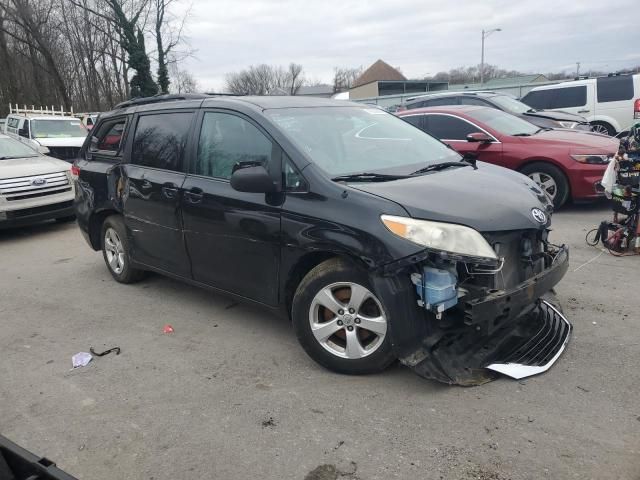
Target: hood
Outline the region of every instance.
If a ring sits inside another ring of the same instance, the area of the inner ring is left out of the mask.
[[[404,207],[412,218],[466,225],[483,232],[529,229],[538,229],[549,224],[542,225],[534,219],[531,212],[533,208],[539,208],[548,213],[551,211],[551,205],[545,194],[527,177],[517,172],[482,162],[477,162],[478,170],[467,167],[452,168],[416,177],[387,182],[357,183],[349,184],[353,188],[376,195],[397,203]]]
[[[60,172],[61,171],[69,171],[70,167],[69,163],[46,156],[39,156],[35,157],[30,157],[15,159],[0,160],[0,179],[4,179]]]
[[[82,147],[85,140],[86,136],[81,137],[63,137],[41,138],[33,139],[38,143],[43,146],[50,147]]]
[[[539,110],[534,112],[524,112],[524,115],[532,117],[537,117],[550,119],[558,121],[562,121],[582,123],[587,123],[587,120],[583,117],[579,115],[563,111],[555,111]]]
[[[569,129],[555,129],[557,130],[544,131],[529,137],[520,137],[524,142],[534,144],[542,141],[546,145],[552,143],[558,146],[566,147],[575,153],[593,153],[614,155],[617,151],[619,146],[619,140],[603,135],[592,132]]]

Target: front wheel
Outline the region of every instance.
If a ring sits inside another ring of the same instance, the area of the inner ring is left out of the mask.
[[[339,373],[350,374],[364,374],[382,371],[394,361],[389,334],[389,316],[384,306],[374,292],[367,277],[366,273],[344,260],[336,258],[326,261],[312,269],[301,282],[293,299],[292,312],[293,327],[300,343],[308,355],[322,366]]]
[[[609,124],[605,122],[596,121],[591,123],[592,129],[593,132],[609,136],[617,135],[615,129]]]
[[[536,162],[525,166],[521,172],[533,180],[545,193],[553,203],[554,207],[558,208],[564,204],[568,199],[569,195],[569,184],[565,175],[556,166],[543,162]]]

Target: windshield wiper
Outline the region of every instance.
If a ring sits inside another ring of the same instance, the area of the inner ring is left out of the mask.
[[[340,181],[363,182],[389,181],[408,178],[408,175],[398,175],[384,174],[363,172],[361,173],[337,176],[332,178],[333,181]]]
[[[469,166],[474,168],[474,170],[477,169],[477,166],[465,160],[459,161],[452,161],[433,164],[427,166],[412,173],[411,175],[417,175],[433,171],[439,171],[447,168],[454,167],[460,167]]]

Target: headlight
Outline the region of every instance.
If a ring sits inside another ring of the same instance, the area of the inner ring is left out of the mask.
[[[609,155],[593,154],[580,154],[576,155],[570,155],[573,159],[581,163],[592,164],[605,164],[609,163],[610,159]]]
[[[572,129],[576,127],[577,123],[578,122],[564,121],[559,121],[560,124],[565,128],[567,128]]]
[[[497,260],[497,255],[490,245],[479,232],[469,227],[453,224],[428,221],[396,216],[382,215],[381,220],[392,233],[414,243],[431,249],[465,256],[485,258],[493,261]]]

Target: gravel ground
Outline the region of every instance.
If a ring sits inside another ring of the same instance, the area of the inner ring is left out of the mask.
[[[610,215],[603,205],[572,206],[555,215],[553,240],[572,246],[571,270],[558,288],[559,297],[576,330],[564,355],[548,373],[519,382],[505,378],[474,388],[451,387],[422,379],[398,364],[379,376],[351,377],[332,374],[313,363],[300,348],[287,322],[227,299],[156,275],[130,287],[113,282],[99,254],[90,250],[74,224],[48,224],[0,233],[0,432],[33,452],[55,460],[59,466],[80,479],[171,479],[194,478],[247,479],[494,479],[640,479],[640,314],[639,278],[640,257],[615,258],[584,244],[586,230]],[[123,353],[95,359],[88,367],[70,371],[72,354],[98,348],[120,345]],[[170,336],[161,332],[168,322],[176,329]]]

